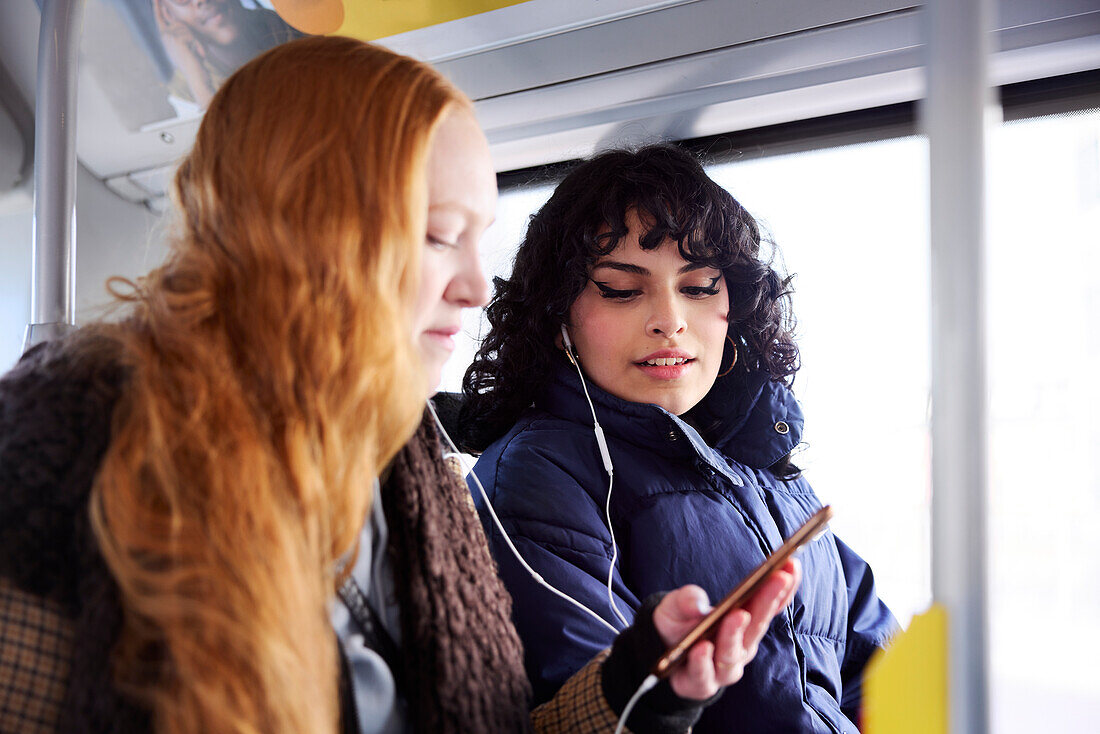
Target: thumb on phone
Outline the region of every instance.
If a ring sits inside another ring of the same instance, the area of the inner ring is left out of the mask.
[[[663,598],[654,611],[653,617],[654,625],[664,644],[673,645],[680,641],[689,630],[712,609],[707,593],[697,585],[689,584],[670,592]]]

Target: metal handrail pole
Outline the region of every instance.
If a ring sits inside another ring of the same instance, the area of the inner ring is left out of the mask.
[[[24,351],[37,343],[61,336],[75,326],[75,195],[76,161],[75,140],[78,57],[85,0],[43,0],[39,36],[36,89],[33,248],[31,286],[31,320],[24,337]]]
[[[992,0],[930,0],[926,7],[928,89],[921,120],[929,139],[932,327],[932,582],[934,599],[949,611],[948,656],[949,731],[955,734],[985,734],[989,731],[988,680],[987,541],[987,401],[985,275],[985,176],[986,124],[993,107],[988,75]]]

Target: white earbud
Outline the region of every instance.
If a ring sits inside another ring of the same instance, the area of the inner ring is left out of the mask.
[[[604,432],[596,417],[594,406],[588,393],[583,374],[574,356],[576,353],[571,342],[566,325],[562,323],[560,327],[567,355],[576,368],[578,372],[584,392],[592,413],[594,430],[598,447],[605,470],[611,478],[613,474],[613,466]],[[608,517],[609,527],[611,521]]]
[[[576,364],[573,356],[574,350],[566,325],[563,322],[560,326],[560,330],[562,335],[567,355],[572,363]]]

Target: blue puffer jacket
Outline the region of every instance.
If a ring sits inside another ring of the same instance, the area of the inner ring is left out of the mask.
[[[588,384],[615,465],[611,515],[621,554],[611,582],[618,607],[629,620],[646,595],[694,583],[719,600],[821,506],[806,480],[779,481],[766,469],[797,445],[804,421],[791,391],[759,374],[720,379],[689,418],[702,432],[658,406],[627,402]],[[695,732],[855,732],[861,696],[861,675],[870,654],[898,629],[894,618],[877,596],[870,567],[829,531],[800,553],[805,577],[792,605],[776,617],[742,679],[706,711]],[[514,427],[485,451],[474,468],[522,558],[548,581],[621,628],[610,607],[606,583],[613,548],[603,514],[608,482],[593,433],[591,414],[576,373],[562,362],[546,394]],[[514,600],[514,617],[526,651],[526,663],[539,701],[547,698],[573,673],[614,640],[613,632],[535,583],[514,558],[474,490],[494,557]]]

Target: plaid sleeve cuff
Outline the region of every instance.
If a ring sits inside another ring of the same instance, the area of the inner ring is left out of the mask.
[[[531,714],[533,729],[538,734],[554,734],[569,732],[584,734],[594,734],[598,732],[613,732],[618,722],[618,717],[604,697],[601,683],[603,663],[610,653],[609,649],[601,652],[568,680],[551,700],[537,707]]]
[[[0,731],[27,734],[51,734],[57,731],[63,699],[66,693],[73,643],[73,625],[58,605],[41,597],[21,591],[6,577],[0,576]]]

